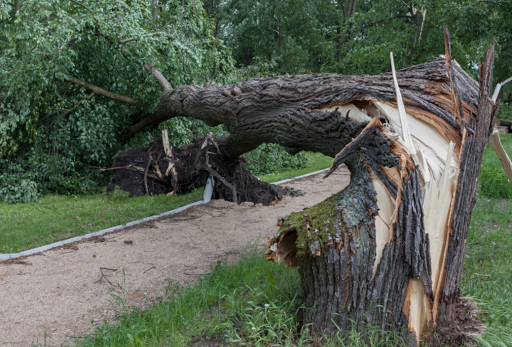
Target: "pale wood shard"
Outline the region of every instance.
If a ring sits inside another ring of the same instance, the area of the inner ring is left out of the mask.
[[[423,337],[424,334],[429,331],[430,323],[430,309],[428,297],[425,294],[425,289],[421,280],[420,279],[412,278],[409,282],[406,299],[404,302],[404,313],[409,319],[409,330],[414,333],[418,337]],[[418,338],[417,346],[420,346],[420,341]]]
[[[376,238],[375,240],[376,244],[376,255],[373,267],[373,272],[372,279],[374,279],[378,264],[380,263],[385,245],[391,241],[392,237],[392,229],[397,211],[397,201],[393,198],[384,184],[373,171],[370,172],[372,183],[376,192],[377,205],[379,209],[377,218],[375,218]]]
[[[412,154],[410,155],[416,155],[415,149],[413,145],[406,115],[405,107],[403,102],[402,97],[399,86],[397,80],[394,62],[392,51],[390,54],[392,71],[394,86],[395,87],[396,99],[398,106],[398,110],[400,122],[401,132],[401,137],[404,143],[404,147]]]
[[[169,144],[168,132],[167,129],[163,129],[165,130],[162,130],[162,146],[163,144],[165,154],[169,157],[171,157],[173,156],[172,152],[172,148]]]

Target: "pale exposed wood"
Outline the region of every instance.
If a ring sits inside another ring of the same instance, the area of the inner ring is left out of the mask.
[[[493,102],[497,103],[496,102],[498,97],[501,89],[504,85],[511,81],[512,81],[512,76],[510,77],[504,81],[497,84],[494,92],[492,98]]]
[[[163,130],[162,131],[162,143],[164,150],[165,154],[169,157],[173,157],[172,150],[169,144],[168,131],[169,130],[165,129]]]
[[[378,215],[375,219],[376,251],[375,261],[373,267],[373,273],[372,278],[374,278],[383,253],[384,247],[392,240],[392,229],[395,217],[395,212],[397,208],[397,201],[393,198],[384,184],[377,176],[374,172],[370,171],[373,187],[375,188],[376,194],[377,205],[379,209]]]
[[[401,132],[401,136],[404,143],[404,147],[409,151],[411,155],[415,155],[416,153],[415,149],[413,145],[407,120],[405,108],[399,86],[397,81],[395,68],[393,56],[392,51],[390,54],[392,71],[393,79],[398,107],[398,111],[400,119]]]

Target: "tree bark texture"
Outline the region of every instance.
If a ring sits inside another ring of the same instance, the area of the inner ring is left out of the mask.
[[[265,142],[280,143],[291,153],[307,150],[318,152],[333,157],[364,128],[364,124],[351,122],[352,118],[341,117],[336,112],[326,113],[320,109],[354,102],[364,104],[377,100],[397,106],[391,73],[372,76],[346,76],[335,74],[316,74],[254,79],[234,85],[222,85],[210,82],[204,86],[192,85],[180,87],[164,94],[154,114],[131,127],[126,137],[149,125],[160,123],[178,116],[196,118],[212,126],[226,124],[231,135],[216,139],[224,153],[235,158]],[[455,121],[451,102],[450,81],[446,60],[441,58],[430,62],[401,70],[397,73],[407,112],[425,120],[441,131],[453,142],[460,143],[462,135],[461,125]],[[475,96],[479,89],[474,82],[458,65],[453,65],[454,79],[461,85],[460,101],[467,115],[477,113]],[[323,140],[318,142],[318,135],[321,131]]]
[[[318,332],[335,332],[353,327],[360,328],[366,323],[377,325],[383,330],[402,329],[404,340],[413,345],[419,345],[421,339],[430,345],[459,345],[474,342],[471,334],[482,332],[483,327],[472,312],[475,306],[460,296],[460,283],[470,219],[476,199],[477,179],[484,148],[488,144],[492,133],[496,108],[489,95],[493,55],[493,49],[489,49],[482,67],[479,87],[458,70],[457,64],[447,54],[444,110],[452,112],[450,117],[432,108],[426,110],[435,121],[444,125],[436,128],[447,139],[447,160],[436,176],[432,157],[426,158],[428,152],[418,140],[421,136],[413,122],[409,123],[415,148],[408,148],[405,139],[390,140],[388,155],[395,155],[399,164],[392,164],[389,158],[383,160],[384,150],[376,151],[368,146],[379,141],[378,133],[389,139],[393,133],[385,128],[393,124],[391,112],[386,113],[388,123],[380,127],[374,117],[359,135],[344,147],[334,160],[332,170],[344,160],[352,173],[351,184],[343,191],[315,207],[286,217],[278,223],[279,230],[275,237],[269,240],[268,260],[284,261],[287,266],[301,266],[302,291],[305,307],[302,323]],[[414,112],[409,92],[403,90],[407,113],[418,119],[421,111]],[[400,87],[408,83],[399,79]],[[467,319],[466,314],[471,314],[473,319]],[[453,128],[447,132],[445,125]],[[423,131],[429,130],[425,124]]]
[[[367,322],[386,330],[398,329],[409,344],[419,346],[421,339],[430,345],[446,343],[456,345],[473,341],[469,334],[481,331],[482,326],[474,321],[463,321],[461,315],[468,301],[461,299],[459,289],[469,223],[475,202],[478,173],[483,153],[494,127],[496,108],[490,97],[492,66],[494,47],[489,49],[480,71],[480,86],[451,59],[449,37],[446,31],[446,53],[441,58],[398,71],[394,80],[394,72],[371,76],[345,76],[334,74],[316,74],[254,79],[233,85],[214,84],[184,86],[164,94],[154,115],[131,127],[127,137],[146,126],[179,116],[199,119],[210,125],[226,124],[230,136],[215,138],[224,156],[234,159],[266,142],[279,144],[292,154],[302,150],[320,152],[334,158],[332,170],[344,161],[351,172],[351,184],[344,190],[310,209],[285,217],[278,222],[279,231],[269,242],[267,260],[284,261],[286,266],[300,266],[304,304],[303,323],[314,331],[336,333],[348,327],[362,328]]]

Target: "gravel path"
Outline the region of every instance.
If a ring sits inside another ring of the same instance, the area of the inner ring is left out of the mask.
[[[100,322],[113,319],[113,307],[109,302],[112,294],[126,296],[127,304],[144,308],[154,302],[156,298],[164,296],[168,278],[181,282],[193,281],[210,270],[210,265],[220,259],[236,260],[238,255],[250,243],[259,245],[266,244],[267,237],[273,235],[277,218],[315,205],[348,185],[350,177],[346,167],[341,167],[325,181],[317,175],[290,182],[284,185],[301,191],[303,196],[282,199],[277,205],[264,207],[242,206],[221,200],[215,200],[205,205],[196,206],[183,212],[105,235],[102,239],[90,240],[70,245],[66,248],[56,249],[16,261],[0,262],[0,347],[28,347],[38,338],[40,343],[47,332],[47,346],[65,346],[72,343],[73,338],[79,336],[91,328],[91,321]]]

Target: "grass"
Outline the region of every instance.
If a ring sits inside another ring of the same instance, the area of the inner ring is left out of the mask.
[[[0,203],[0,253],[15,253],[68,238],[100,230],[171,210],[202,198],[203,189],[198,189],[189,194],[180,196],[168,196],[164,195],[145,197],[129,197],[126,192],[117,189],[111,194],[103,194],[75,196],[66,196],[48,195],[44,196],[41,202],[17,204]]]
[[[259,177],[261,181],[270,182],[275,182],[294,177],[321,170],[330,167],[332,163],[332,158],[319,153],[306,152],[305,154],[307,158],[307,164],[305,168],[299,169],[282,172],[273,174],[263,175]]]
[[[479,178],[480,188],[480,193],[484,196],[494,198],[512,198],[512,187],[505,174],[501,163],[492,145],[489,145],[485,150],[480,174]],[[504,148],[508,155],[512,158],[512,135],[508,134],[500,134],[500,138]]]
[[[468,232],[467,247],[461,285],[462,295],[469,295],[478,303],[482,310],[481,318],[488,326],[483,345],[488,346],[512,346],[512,269],[511,265],[512,255],[510,251],[512,247],[512,201],[503,199],[492,199],[479,196],[473,214],[470,228]]]
[[[15,253],[76,236],[93,232],[178,208],[201,198],[203,193],[203,189],[199,189],[187,195],[174,196],[129,197],[127,193],[117,189],[111,194],[102,193],[92,195],[70,196],[45,195],[41,202],[18,204],[10,204],[0,201],[0,253]],[[305,168],[261,177],[265,182],[272,182],[318,170],[328,167],[332,159],[317,153],[307,153],[308,163]]]
[[[327,341],[320,342],[312,338],[305,328],[302,334],[297,335],[297,321],[299,276],[296,269],[285,268],[279,264],[265,261],[260,252],[253,248],[242,256],[241,262],[230,266],[218,263],[212,270],[211,274],[203,278],[194,285],[183,288],[171,282],[167,289],[171,299],[143,311],[133,309],[120,317],[116,325],[104,323],[95,327],[95,335],[80,340],[79,347],[131,346],[190,346],[199,341],[217,340],[232,346],[351,346],[355,347],[372,346],[406,346],[398,340],[398,335],[391,333],[383,337],[372,332],[376,330],[370,327],[362,332],[341,333]]]

